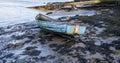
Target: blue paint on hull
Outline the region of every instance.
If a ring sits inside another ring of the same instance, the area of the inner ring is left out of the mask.
[[[75,27],[75,25],[67,24],[60,23],[51,21],[52,22],[48,21],[38,21],[38,25],[42,28],[45,29],[56,32],[63,33],[71,35],[74,35]],[[87,26],[79,26],[78,29],[77,34],[84,34]]]

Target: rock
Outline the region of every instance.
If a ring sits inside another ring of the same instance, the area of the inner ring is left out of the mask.
[[[52,38],[52,36],[50,36],[45,39],[48,41],[53,41]]]
[[[23,47],[24,44],[22,43],[17,43],[15,44],[8,44],[8,47],[7,48],[11,49],[15,49]]]
[[[98,42],[93,43],[97,46],[101,46],[102,43],[100,41]]]
[[[111,14],[115,12],[113,10],[109,10],[109,14],[110,12]]]
[[[0,50],[0,55],[2,55],[2,52]]]
[[[14,62],[12,63],[34,63],[36,62],[29,59],[18,59]]]
[[[16,35],[12,35],[11,38],[13,38],[17,40],[23,39],[24,38],[24,34],[23,36]]]
[[[29,43],[34,39],[29,39],[24,42],[25,43]]]
[[[37,44],[39,42],[37,41],[32,41],[33,42],[30,44],[34,45],[32,44]]]
[[[113,41],[112,43],[115,48],[116,49],[120,50],[120,39]]]
[[[63,48],[59,50],[58,53],[63,54],[61,55],[67,54],[73,50],[67,48]]]
[[[94,58],[104,60],[104,56],[99,53],[95,53],[97,54],[89,55],[85,56],[86,59],[90,59]]]
[[[52,55],[48,55],[47,58],[50,59],[54,59],[56,57]]]
[[[38,57],[32,57],[34,58],[31,58],[37,62],[41,59]]]
[[[83,58],[79,57],[79,63],[87,63],[87,60]]]
[[[46,37],[44,36],[40,38],[42,39],[38,41],[42,42],[41,43],[41,44],[45,44],[46,42]]]
[[[52,14],[54,12],[49,12],[47,13],[45,14],[47,15]]]
[[[1,35],[6,32],[4,30],[0,30],[0,35]]]
[[[47,57],[41,57],[40,60],[42,61],[46,61],[47,59]]]
[[[72,46],[75,47],[80,47],[85,48],[87,46],[83,43],[78,43]]]
[[[86,53],[86,55],[90,55],[90,51],[85,51]]]
[[[95,54],[96,52],[96,48],[93,44],[92,46],[86,47],[87,48],[83,49],[82,53],[83,52],[87,53],[85,52],[86,50],[90,51],[91,54]]]
[[[90,61],[90,63],[92,63],[96,62],[96,58],[91,58]]]
[[[57,44],[50,44],[49,47],[54,48],[52,47],[57,47]]]
[[[120,61],[120,59],[116,61],[119,63]]]
[[[109,49],[113,51],[117,50],[115,48],[111,46]]]
[[[2,58],[10,58],[15,54],[12,53],[10,53],[6,55]]]
[[[67,16],[63,17],[61,17],[57,19],[61,21],[65,21],[69,20],[69,17]]]
[[[103,43],[100,47],[104,48],[105,49],[109,50],[109,48],[111,45],[112,44]]]
[[[26,36],[30,39],[34,39],[35,37],[31,35]]]
[[[6,60],[2,60],[3,63],[6,63],[8,61]]]
[[[15,63],[25,63],[27,62],[23,59],[19,59],[14,62]]]
[[[34,46],[32,47],[33,46],[29,47],[26,47],[25,50],[32,50],[38,47]]]
[[[39,50],[29,50],[27,51],[28,50],[24,51],[25,56],[26,55],[35,56],[40,56],[38,55],[42,52]]]

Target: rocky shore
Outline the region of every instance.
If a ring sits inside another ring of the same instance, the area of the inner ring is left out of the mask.
[[[36,23],[30,22],[31,23],[26,23],[14,25],[13,26],[1,27],[0,30],[0,63],[120,63],[120,22],[119,23],[120,17],[119,19],[120,13],[119,14],[120,9],[118,8],[111,8],[103,9],[95,8],[97,9],[95,10],[100,12],[100,14],[92,16],[81,16],[77,15],[69,18],[68,20],[74,20],[81,21],[78,23],[85,23],[89,25],[87,29],[85,34],[80,36],[79,41],[70,40],[64,37],[62,37],[58,35],[45,32],[41,31],[36,25]]]

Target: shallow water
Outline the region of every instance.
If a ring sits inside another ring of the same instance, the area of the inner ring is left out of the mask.
[[[21,2],[13,0],[11,1],[7,0],[9,1],[0,1],[0,27],[11,25],[14,25],[15,24],[28,22],[35,21],[34,18],[36,15],[37,14],[41,11],[33,10],[23,7],[26,6],[27,6],[27,2]],[[30,2],[28,2],[28,5],[31,3],[32,6],[34,4]]]
[[[38,5],[36,6],[40,5],[43,5],[49,2],[62,2],[67,0],[61,0],[63,1],[59,0],[54,0],[56,1],[50,0],[41,0],[43,1],[37,0],[16,0],[18,1],[14,0],[6,0],[4,1],[0,1],[0,27],[2,27],[16,24],[28,22],[34,22],[35,20],[35,16],[39,13],[46,14],[46,12],[44,12],[33,9],[25,8],[27,7],[34,6]],[[96,12],[92,10],[80,10],[78,11],[80,13],[77,13],[77,11],[76,11],[70,13],[66,13],[62,14],[58,13],[51,15],[47,15],[55,19],[60,17],[67,16],[75,16],[77,14],[81,15],[82,16],[89,16],[90,14],[90,17],[92,13],[92,15],[96,14]]]

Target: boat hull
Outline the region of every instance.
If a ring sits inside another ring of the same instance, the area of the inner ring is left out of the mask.
[[[55,32],[62,33],[70,35],[77,35],[84,34],[87,26],[79,25],[81,24],[76,24],[72,25],[74,24],[63,23],[51,21],[38,21],[38,26],[43,29],[49,30]]]

